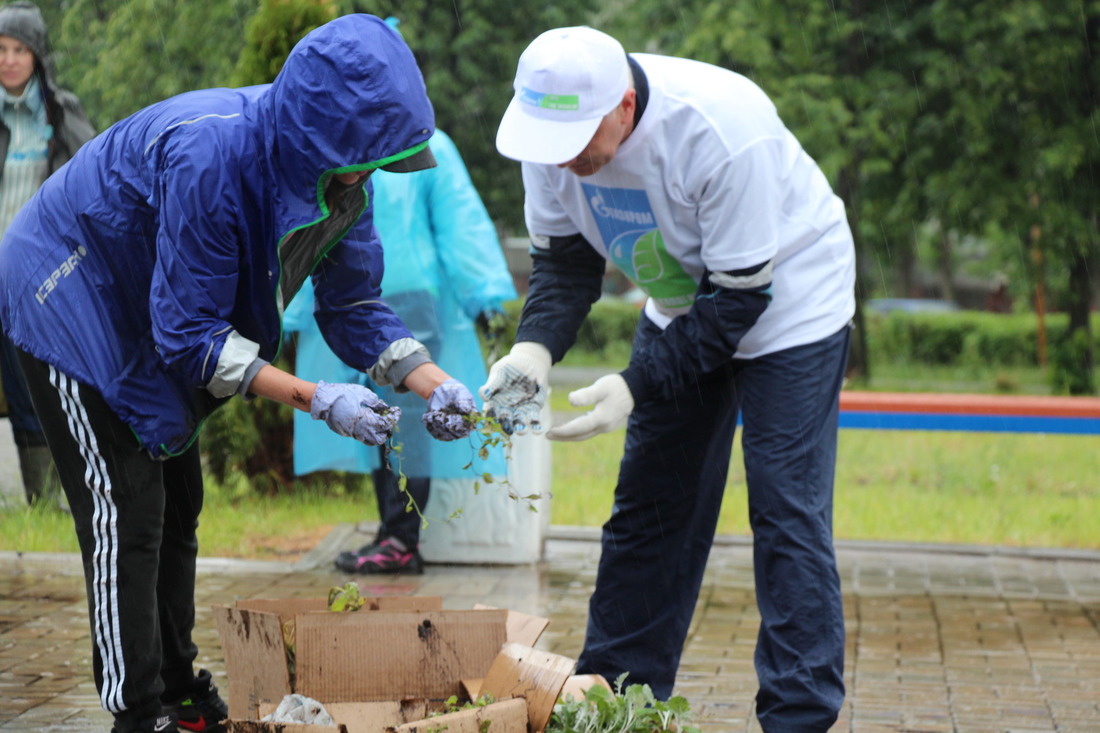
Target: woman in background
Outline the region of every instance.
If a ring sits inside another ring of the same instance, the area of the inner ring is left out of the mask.
[[[63,165],[76,151],[95,134],[75,96],[57,87],[48,60],[49,51],[46,25],[37,6],[24,0],[19,0],[0,7],[0,83],[3,87],[3,100],[0,112],[0,236],[6,231],[16,213],[31,197],[48,176]],[[59,485],[52,473],[52,462],[43,432],[35,413],[15,352],[0,323],[0,377],[19,458],[22,480],[28,503],[44,498],[52,500],[59,494]]]

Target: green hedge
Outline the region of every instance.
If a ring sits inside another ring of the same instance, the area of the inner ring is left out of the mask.
[[[594,305],[591,313],[578,332],[576,344],[570,353],[581,352],[594,361],[605,360],[612,364],[625,363],[632,343],[641,308],[625,301],[601,300]],[[506,353],[514,341],[515,329],[523,304],[522,299],[505,304],[505,310],[508,317],[508,328],[501,340],[500,354]]]
[[[1039,323],[1035,314],[1004,315],[979,312],[961,311],[956,313],[910,313],[898,312],[882,315],[868,313],[866,319],[868,346],[873,359],[903,361],[918,364],[967,366],[997,365],[1004,366],[1034,366],[1038,365]],[[1069,319],[1064,313],[1054,313],[1046,317],[1047,344],[1052,348],[1064,341]],[[1097,348],[1100,329],[1100,315],[1094,315],[1091,325],[1093,348]]]
[[[873,360],[949,366],[977,366],[1032,367],[1038,365],[1039,340],[1038,319],[1034,314],[997,314],[974,311],[962,311],[950,313],[909,313],[896,311],[885,315],[867,312],[865,320],[869,348]],[[589,317],[580,330],[574,349],[597,355],[611,353],[618,354],[632,342],[639,312],[635,305],[619,301],[602,300],[595,304]],[[1063,312],[1046,316],[1048,356],[1062,350],[1069,319]],[[517,320],[523,304],[521,300],[506,305],[510,331],[505,335],[502,353],[511,345]],[[1093,314],[1091,333],[1093,350],[1100,350],[1100,314]],[[1073,344],[1073,352],[1080,355],[1086,344]]]

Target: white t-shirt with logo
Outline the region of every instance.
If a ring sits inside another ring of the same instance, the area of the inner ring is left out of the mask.
[[[839,331],[854,314],[854,249],[842,202],[832,191],[822,172],[780,120],[774,106],[759,87],[739,74],[696,61],[645,54],[631,54],[648,76],[649,99],[641,120],[610,163],[591,176],[581,177],[554,165],[523,164],[526,224],[536,248],[549,236],[581,235],[649,295],[645,313],[662,328],[691,307],[703,273],[738,270],[773,261],[772,302],[741,341],[736,356],[747,359],[819,340]]]

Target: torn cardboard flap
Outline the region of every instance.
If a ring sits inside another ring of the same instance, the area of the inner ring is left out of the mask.
[[[503,700],[521,696],[526,702],[530,731],[543,731],[549,721],[564,685],[575,669],[576,662],[570,658],[516,644],[506,643],[496,657],[484,679],[480,691],[481,695],[490,694],[494,700]]]
[[[507,631],[507,641],[530,647],[534,647],[536,643],[550,623],[549,619],[531,615],[509,609],[506,623]],[[474,604],[474,610],[486,610],[495,609],[496,607],[480,604]]]
[[[567,696],[571,696],[575,700],[581,700],[585,698],[587,690],[595,686],[600,686],[611,692],[614,692],[612,686],[602,675],[596,674],[580,674],[570,676],[561,690],[559,694],[559,699],[566,699]]]
[[[282,633],[282,624],[278,613],[220,606],[215,606],[213,610],[224,654],[229,686],[229,709],[231,718],[242,720],[259,717],[255,713],[259,702],[266,700],[278,701],[291,692],[285,645]]]
[[[234,606],[215,605],[212,609],[224,652],[229,683],[229,705],[231,718],[240,720],[255,719],[259,704],[265,701],[279,702],[285,695],[300,690],[292,689],[284,638],[284,625],[291,624],[296,628],[300,619],[311,616],[332,619],[347,615],[363,616],[380,613],[438,612],[442,606],[442,598],[438,596],[381,596],[367,598],[366,609],[349,614],[327,612],[327,598],[239,599]],[[502,625],[500,618],[485,616],[485,620],[491,624]],[[296,642],[296,654],[302,644]]]
[[[483,706],[440,715],[394,727],[387,728],[385,733],[437,733],[442,730],[448,733],[484,733],[487,729],[493,733],[528,733],[527,705],[523,699],[516,698]]]

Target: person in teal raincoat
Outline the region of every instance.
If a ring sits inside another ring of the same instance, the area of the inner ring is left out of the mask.
[[[475,325],[492,322],[506,301],[517,297],[494,227],[452,140],[438,128],[430,141],[438,166],[408,175],[379,171],[374,174],[374,221],[382,241],[385,271],[382,283],[383,298],[446,372],[465,384],[484,382],[486,372]],[[306,380],[318,375],[366,385],[403,412],[393,440],[403,447],[384,464],[380,448],[332,439],[332,432],[296,414],[294,422],[294,466],[298,476],[325,469],[372,474],[382,521],[374,541],[354,551],[341,552],[335,560],[337,567],[348,573],[421,573],[423,565],[417,548],[422,520],[416,511],[406,511],[410,496],[422,512],[428,501],[431,479],[474,479],[486,473],[499,477],[507,472],[503,452],[494,449],[484,461],[477,457],[477,445],[465,439],[446,443],[428,439],[418,422],[425,408],[424,400],[373,384],[365,374],[343,364],[324,341],[313,317],[312,291],[306,284],[285,312],[284,328],[297,332],[296,374]],[[408,496],[398,488],[398,473],[406,475]]]

